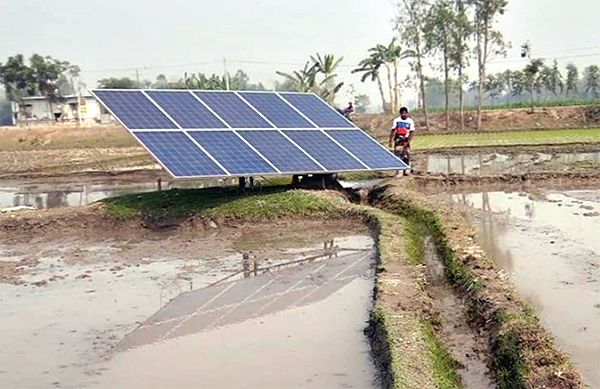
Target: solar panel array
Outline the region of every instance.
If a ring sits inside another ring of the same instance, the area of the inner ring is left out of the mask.
[[[300,93],[167,90],[115,90],[92,90],[92,94],[120,121],[173,177],[217,177],[284,174],[299,174],[398,169],[407,169],[406,165],[375,140],[353,124],[314,94]]]

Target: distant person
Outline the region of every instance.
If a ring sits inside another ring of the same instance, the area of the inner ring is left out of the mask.
[[[392,128],[389,137],[389,148],[393,147],[394,153],[397,156],[408,165],[410,161],[410,145],[414,136],[415,126],[413,119],[410,118],[408,108],[402,107],[399,112],[400,116],[394,119]]]
[[[349,102],[347,107],[343,110],[344,116],[348,119],[350,119],[352,114],[356,111],[355,110],[352,102]]]

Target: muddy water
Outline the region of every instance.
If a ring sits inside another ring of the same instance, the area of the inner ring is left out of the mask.
[[[591,388],[600,388],[600,234],[600,190],[556,193],[550,192],[540,195],[529,195],[525,193],[504,193],[500,192],[454,195],[453,200],[462,205],[477,225],[482,242],[494,261],[506,271],[516,285],[521,295],[535,307],[544,326],[550,330],[559,346],[570,355]]]
[[[543,170],[547,168],[559,169],[564,168],[581,163],[592,163],[596,165],[600,164],[600,152],[591,152],[589,153],[569,153],[547,154],[542,153],[528,154],[500,154],[496,153],[476,154],[455,155],[435,154],[428,154],[426,160],[426,172],[433,174],[452,174],[475,175],[482,175],[502,173],[522,173],[528,171]]]
[[[264,246],[264,231],[250,231],[226,242],[210,243],[219,237],[200,239],[188,250],[165,247],[184,247],[189,241],[163,236],[152,240],[134,239],[128,242],[44,242],[25,245],[0,245],[1,264],[24,263],[18,276],[19,285],[0,284],[0,388],[98,387],[216,387],[218,381],[225,387],[264,386],[372,387],[375,375],[363,331],[371,302],[372,282],[372,240],[369,235],[344,232],[344,226],[328,226],[327,233],[328,249],[324,249],[323,235],[296,229],[278,231],[277,237]],[[172,331],[160,341],[144,335],[144,330],[165,328],[163,322],[176,323],[183,333]],[[204,298],[213,302],[202,310],[186,311],[186,307],[201,305]],[[225,277],[239,271],[239,277],[219,282]],[[288,263],[304,258],[311,260],[292,265]],[[153,319],[164,317],[157,328]],[[250,251],[250,264],[242,256]],[[187,318],[185,323],[175,322]]]
[[[43,184],[24,181],[0,181],[0,208],[6,208],[20,206],[28,206],[41,209],[86,205],[105,198],[127,194],[148,192],[157,190],[157,182],[153,181],[134,183],[104,182],[98,181],[82,184],[75,183],[65,184]],[[161,184],[163,189],[182,188],[203,188],[238,184],[233,180],[216,180],[172,181],[164,180]]]

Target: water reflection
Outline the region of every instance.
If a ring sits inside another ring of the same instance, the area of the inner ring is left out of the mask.
[[[600,217],[595,216],[600,209],[600,191],[588,191],[589,201],[575,199],[579,196],[570,197],[569,193],[549,193],[543,196],[537,196],[524,193],[509,193],[497,192],[453,195],[452,199],[466,211],[477,227],[482,244],[490,257],[498,266],[507,271],[522,296],[536,308],[543,325],[550,330],[560,347],[571,356],[591,387],[600,387],[600,321],[598,306],[600,299],[600,242],[597,231],[600,227]]]
[[[69,184],[35,184],[24,182],[0,183],[0,208],[23,206],[29,206],[41,209],[78,206],[86,205],[105,198],[127,194],[148,192],[157,190],[157,181],[130,184],[118,183],[111,182],[105,183]],[[166,190],[174,188],[199,188],[236,185],[235,180],[196,180],[192,181],[162,181],[162,188]]]
[[[500,154],[496,153],[478,154],[449,155],[439,154],[428,154],[426,161],[426,172],[434,174],[453,174],[472,175],[491,174],[501,172],[523,172],[524,170],[533,169],[537,166],[545,164],[550,164],[558,166],[583,161],[590,161],[596,164],[600,164],[600,152],[594,152],[590,153],[573,153],[551,154],[538,153],[528,154]]]

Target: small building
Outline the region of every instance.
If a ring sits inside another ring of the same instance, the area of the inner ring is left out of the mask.
[[[81,96],[73,95],[63,96],[58,102],[50,103],[48,98],[41,96],[24,97],[20,110],[18,104],[13,104],[13,115],[16,122],[35,122],[39,121],[44,122],[52,121],[63,122],[75,122],[79,120],[83,123],[89,124],[110,122],[114,120],[108,111],[91,95],[85,95]]]

